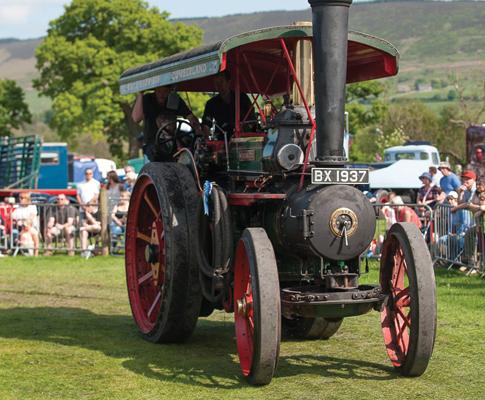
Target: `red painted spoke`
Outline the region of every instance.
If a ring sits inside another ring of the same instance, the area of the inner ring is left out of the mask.
[[[251,335],[254,336],[254,322],[252,317],[248,316],[247,320],[249,328],[250,328]]]
[[[138,231],[137,230],[136,236],[137,238],[142,240],[148,243],[151,243],[151,238],[149,236],[142,233]]]
[[[138,279],[138,284],[140,285],[142,284],[153,277],[153,271],[150,271]]]
[[[404,357],[407,353],[409,340],[409,336],[406,327],[407,325],[409,328],[409,323],[407,319],[403,315],[401,311],[399,310],[400,315],[396,317],[395,322],[397,334],[397,344]]]
[[[402,327],[403,329],[405,325],[406,326],[409,328],[411,328],[410,317],[410,313],[406,316],[401,309],[402,308],[396,308],[397,313],[398,313],[402,320],[403,324],[402,323]],[[396,320],[398,319],[397,317]]]
[[[161,292],[159,291],[156,297],[149,310],[148,311],[147,316],[150,317],[161,297]]]
[[[150,199],[148,197],[147,193],[144,194],[144,199],[147,204],[151,210],[155,217],[158,217],[158,213]]]
[[[402,288],[404,284],[404,273],[406,269],[405,259],[401,249],[399,253],[399,264],[397,268],[398,269],[394,268],[393,272],[392,287],[395,288]],[[397,253],[394,258],[395,266],[396,264]]]
[[[410,300],[409,287],[402,290],[396,291],[396,293],[394,297],[394,302],[396,306],[396,307],[400,308],[405,307],[409,307],[410,305]]]

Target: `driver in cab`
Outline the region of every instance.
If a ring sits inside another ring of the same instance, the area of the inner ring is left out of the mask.
[[[132,112],[132,118],[136,124],[144,120],[143,131],[145,144],[143,148],[145,154],[150,161],[169,161],[176,150],[174,147],[175,140],[171,140],[176,133],[176,122],[178,116],[188,119],[193,128],[198,133],[202,131],[198,120],[193,114],[186,104],[170,86],[156,87],[153,93],[144,93],[140,92],[137,96]]]
[[[207,138],[211,129],[214,131],[217,140],[223,140],[225,132],[229,140],[235,128],[236,108],[236,96],[230,85],[231,79],[229,72],[225,71],[215,77],[214,81],[215,89],[219,93],[207,101],[202,119],[202,127]],[[254,123],[256,119],[252,105],[248,95],[244,93],[240,93],[240,117],[241,121],[248,114],[245,131],[254,131]]]

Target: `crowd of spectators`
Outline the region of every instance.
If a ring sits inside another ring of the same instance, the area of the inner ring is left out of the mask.
[[[38,256],[40,249],[44,255],[50,255],[61,249],[71,256],[75,255],[77,249],[82,256],[88,257],[92,253],[94,246],[92,242],[96,242],[102,229],[99,204],[101,187],[105,188],[107,196],[107,217],[109,234],[119,242],[124,235],[130,195],[135,183],[137,176],[132,166],[126,166],[125,171],[125,180],[120,179],[115,171],[110,171],[104,184],[93,178],[93,170],[85,169],[85,179],[77,185],[76,198],[69,198],[63,193],[59,194],[52,199],[33,199],[31,193],[23,191],[18,194],[18,200],[14,197],[5,198],[0,204],[0,256],[7,254],[33,256]]]
[[[386,221],[386,230],[395,222],[409,222],[415,224],[422,232],[428,243],[431,239],[430,225],[432,213],[440,206],[440,217],[444,216],[445,221],[438,221],[444,229],[442,237],[434,238],[439,243],[449,243],[451,239],[457,243],[454,247],[455,257],[464,251],[465,235],[475,228],[475,220],[485,212],[485,177],[478,178],[473,170],[465,170],[460,174],[460,178],[454,173],[449,162],[440,162],[439,168],[430,167],[428,171],[423,172],[419,177],[422,183],[416,197],[416,204],[406,204],[402,197],[393,192],[389,192],[386,204],[379,210]],[[383,239],[381,234],[372,247],[369,256],[379,252],[379,247]],[[461,270],[466,271],[467,267],[462,266]],[[473,231],[476,238],[479,234]]]

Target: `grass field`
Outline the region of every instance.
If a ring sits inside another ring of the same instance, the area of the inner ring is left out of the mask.
[[[183,345],[154,345],[141,340],[132,321],[126,294],[122,259],[97,257],[86,261],[64,257],[31,259],[20,258],[0,258],[0,399],[185,399],[389,399],[394,398],[417,399],[485,399],[485,280],[443,270],[437,270],[438,302],[438,331],[434,354],[426,374],[419,378],[403,378],[396,374],[387,359],[379,326],[379,316],[376,312],[360,317],[346,319],[338,333],[328,341],[306,342],[283,342],[277,374],[269,386],[258,388],[248,386],[240,377],[233,330],[232,315],[221,313],[200,320],[191,341]],[[374,282],[378,279],[375,265],[366,280]]]

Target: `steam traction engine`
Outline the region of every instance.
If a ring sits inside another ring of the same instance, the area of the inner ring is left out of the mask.
[[[370,203],[356,187],[368,180],[368,171],[348,168],[343,146],[345,84],[397,74],[398,53],[389,43],[371,36],[348,31],[348,11],[352,0],[310,0],[314,22],[264,29],[235,36],[224,41],[172,56],[154,63],[126,71],[121,78],[121,93],[131,93],[167,84],[176,84],[178,91],[214,92],[214,77],[221,71],[229,70],[236,101],[235,130],[224,134],[224,140],[196,138],[179,127],[172,134],[173,162],[153,162],[145,165],[134,188],[128,215],[126,247],[126,271],[130,302],[135,322],[144,337],[152,342],[176,342],[186,340],[194,330],[199,316],[208,316],[215,308],[234,313],[237,347],[242,373],[251,384],[268,384],[275,372],[282,333],[303,339],[328,339],[339,329],[343,318],[367,313],[373,309],[380,312],[385,345],[391,362],[403,375],[418,376],[425,371],[433,348],[436,325],[435,285],[431,259],[421,234],[413,224],[393,224],[384,242],[380,271],[380,285],[361,285],[359,259],[374,237],[375,214]],[[240,93],[248,93],[259,112],[258,121],[250,121],[240,111]],[[278,110],[272,100],[282,95],[284,106]]]

